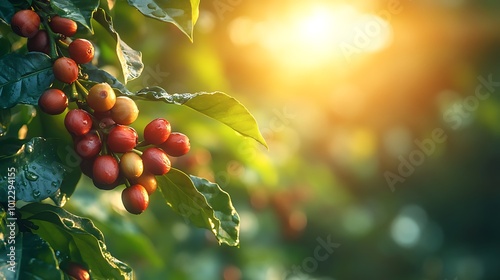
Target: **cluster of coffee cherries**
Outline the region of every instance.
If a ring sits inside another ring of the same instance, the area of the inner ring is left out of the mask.
[[[90,41],[82,38],[70,39],[77,33],[77,24],[72,20],[55,15],[48,18],[48,22],[47,26],[41,24],[40,16],[34,10],[29,9],[16,12],[11,20],[11,28],[17,34],[23,37],[27,37],[27,47],[29,52],[41,52],[51,55],[51,47],[53,47],[57,56],[53,64],[53,72],[56,79],[67,84],[72,84],[78,79],[80,71],[78,65],[90,62],[94,57],[94,47]],[[45,91],[39,100],[39,106],[45,112],[51,114],[60,114],[68,107],[68,97],[59,89],[53,88]],[[54,41],[58,45],[51,46],[50,36],[56,37]]]
[[[157,189],[157,182],[155,176],[160,176],[169,172],[171,168],[169,156],[176,157],[186,154],[190,148],[190,143],[188,137],[181,133],[171,131],[171,125],[166,119],[158,118],[151,121],[144,128],[144,141],[138,142],[138,135],[135,129],[129,126],[137,119],[139,111],[135,102],[127,96],[117,96],[109,84],[101,83],[91,87],[86,98],[86,106],[81,106],[82,108],[70,110],[65,117],[64,123],[66,128],[71,134],[74,140],[76,153],[83,159],[81,166],[84,173],[92,179],[95,186],[100,189],[111,190],[122,184],[127,186],[122,193],[122,201],[126,210],[133,214],[140,214],[146,209],[149,203],[149,196]],[[139,147],[146,147],[143,151],[138,150]]]
[[[164,118],[153,119],[144,129],[144,141],[139,142],[136,130],[129,126],[137,119],[139,111],[135,102],[127,96],[117,96],[111,86],[106,83],[86,83],[88,87],[82,86],[79,65],[91,62],[94,56],[94,48],[91,42],[85,39],[69,39],[77,32],[77,24],[72,20],[55,15],[48,19],[48,26],[40,27],[40,17],[34,10],[22,10],[13,15],[11,22],[14,33],[28,38],[28,50],[40,52],[56,56],[53,66],[54,77],[61,82],[73,86],[73,91],[72,100],[76,101],[78,108],[69,110],[64,118],[64,125],[73,137],[75,151],[82,159],[81,168],[83,173],[92,179],[95,186],[100,189],[111,190],[120,185],[127,186],[122,192],[122,201],[126,210],[133,214],[140,214],[148,207],[149,197],[157,188],[156,176],[162,176],[171,170],[170,157],[178,157],[187,153],[191,147],[188,137],[182,133],[172,132],[170,123]],[[56,115],[63,113],[68,107],[68,96],[59,88],[51,88],[42,93],[38,101],[39,108],[47,114]],[[57,36],[57,52],[52,51],[50,36]]]

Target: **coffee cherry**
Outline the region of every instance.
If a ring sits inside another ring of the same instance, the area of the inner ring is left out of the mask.
[[[90,132],[86,134],[80,138],[76,140],[75,146],[75,150],[78,155],[85,159],[90,159],[98,155],[101,150],[102,144],[101,140],[98,135],[96,131],[90,131]]]
[[[190,143],[189,138],[185,135],[181,133],[177,132],[173,132],[165,142],[160,145],[161,148],[169,155],[174,157],[178,157],[184,155],[189,152],[190,148]]]
[[[139,184],[143,186],[145,188],[149,195],[150,195],[156,191],[157,187],[157,181],[154,175],[148,172],[143,172],[141,176],[138,178],[132,179],[131,182],[135,184]]]
[[[96,119],[101,120],[105,118],[111,118],[111,113],[110,111],[106,111],[102,112],[94,111],[93,114]]]
[[[114,91],[109,84],[105,83],[100,83],[91,87],[89,91],[88,95],[86,99],[87,103],[94,111],[103,113],[110,110],[114,106],[116,102],[116,96]]]
[[[137,106],[133,100],[128,97],[124,96],[120,96],[116,98],[116,102],[111,111],[111,117],[117,124],[128,125],[132,123],[137,119],[139,112]]]
[[[158,145],[166,141],[168,138],[171,132],[171,126],[170,124],[167,120],[160,118],[152,120],[149,124],[148,123],[144,129],[144,139],[149,143],[154,145]]]
[[[117,153],[125,153],[131,151],[136,146],[138,141],[138,137],[137,132],[132,128],[127,126],[117,125],[111,129],[108,135],[107,142],[108,147],[110,151]]]
[[[143,171],[143,163],[141,157],[137,154],[133,152],[128,152],[124,154],[123,154],[120,160],[120,168],[122,172],[123,175],[129,179],[133,179],[137,178],[142,175]]]
[[[65,18],[63,18],[59,16],[54,16],[49,23],[49,25],[53,32],[62,34],[63,35],[67,37],[71,37],[76,34],[77,28],[77,24],[73,20]]]
[[[93,181],[93,183],[95,187],[101,190],[112,190],[116,188],[118,186],[124,184],[124,181],[120,180],[120,177],[118,177],[118,179],[114,182],[110,184],[105,184],[97,182],[94,178]]]
[[[61,114],[68,106],[68,99],[66,95],[61,90],[57,89],[48,89],[41,95],[38,101],[39,106],[42,111],[48,114],[53,115]]]
[[[87,269],[86,269],[81,265],[77,263],[73,262],[69,262],[62,266],[65,273],[74,279],[79,280],[88,280],[90,279],[90,275]]]
[[[100,119],[98,124],[99,128],[104,129],[109,128],[115,125],[116,123],[110,117],[106,118]]]
[[[82,159],[81,163],[80,164],[80,168],[83,174],[85,174],[87,177],[92,178],[92,174],[93,170],[94,159]]]
[[[119,176],[119,167],[118,163],[114,157],[109,155],[101,155],[96,158],[94,162],[92,173],[94,182],[98,184],[107,185],[111,185],[116,182]]]
[[[109,110],[104,112],[100,112],[94,111],[93,113],[94,117],[98,120],[98,127],[101,129],[105,129],[110,128],[116,124],[111,117],[111,113]]]
[[[75,61],[70,58],[65,57],[61,57],[56,60],[53,65],[53,70],[55,78],[62,82],[69,84],[70,84],[77,80],[78,76],[79,69]]]
[[[71,133],[76,136],[80,136],[88,133],[92,127],[92,120],[89,114],[85,111],[81,109],[73,109],[68,112],[65,117],[64,123],[67,130]]]
[[[22,10],[15,13],[11,20],[11,28],[17,35],[30,38],[36,35],[39,30],[40,24],[40,18],[37,13],[31,10]]]
[[[164,151],[156,147],[152,147],[145,150],[142,155],[143,165],[144,163],[144,169],[151,173],[155,175],[163,175],[167,173],[171,168],[171,164],[169,159]]]
[[[84,64],[89,62],[93,60],[94,54],[94,48],[91,42],[85,39],[75,39],[69,46],[68,50],[71,58],[77,63],[80,64]]]
[[[149,196],[145,188],[142,185],[136,184],[127,188],[122,191],[122,202],[125,208],[129,213],[134,214],[140,214],[145,211],[148,206],[149,202]]]
[[[49,54],[50,52],[49,40],[47,32],[44,30],[39,30],[32,38],[28,38],[27,43],[27,45],[28,51],[33,52],[33,51],[47,53],[45,54]]]

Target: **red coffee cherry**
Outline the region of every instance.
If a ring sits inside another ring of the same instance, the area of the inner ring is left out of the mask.
[[[33,51],[47,53],[45,54],[49,54],[50,52],[49,40],[47,32],[44,30],[39,30],[32,38],[28,38],[27,43],[27,45],[28,51],[33,52]]]
[[[189,138],[185,135],[181,133],[177,132],[173,132],[165,142],[160,145],[161,148],[169,155],[174,157],[178,157],[184,155],[189,152],[190,148],[190,143]]]
[[[53,32],[62,34],[63,35],[67,37],[71,37],[76,34],[77,28],[77,24],[73,20],[65,18],[63,18],[59,16],[54,16],[49,23],[49,25]]]
[[[109,128],[115,125],[116,124],[109,116],[108,118],[104,118],[100,119],[98,124],[99,128],[104,129]]]
[[[11,28],[17,35],[30,38],[36,35],[39,30],[40,24],[40,18],[37,13],[32,10],[22,10],[15,13],[11,20]]]
[[[141,156],[143,161],[144,167],[145,170],[154,175],[163,175],[170,171],[171,167],[171,164],[166,153],[161,149],[154,147],[152,147],[145,150]]]
[[[126,188],[122,192],[122,202],[125,208],[129,213],[134,214],[140,214],[145,211],[148,206],[149,202],[149,196],[145,188],[142,185],[136,184]]]
[[[67,130],[71,133],[76,136],[80,136],[88,133],[92,127],[92,120],[89,114],[85,111],[81,109],[73,109],[68,112],[65,117],[64,123]]]
[[[41,110],[46,113],[52,115],[57,115],[62,113],[68,106],[68,99],[66,95],[61,90],[57,89],[48,89],[41,95],[38,101],[38,104]]]
[[[118,163],[114,157],[109,155],[101,155],[96,158],[94,162],[93,167],[92,173],[94,182],[98,184],[107,185],[111,185],[116,182],[119,176],[119,167]]]
[[[86,134],[80,138],[76,140],[75,146],[75,150],[78,155],[85,159],[89,159],[93,158],[99,154],[101,150],[102,144],[101,140],[97,132],[95,131],[90,131],[90,132]]]
[[[144,139],[149,143],[155,145],[159,145],[167,140],[171,132],[171,127],[170,123],[166,120],[162,118],[158,118],[151,121],[144,129]]]
[[[142,160],[140,156],[134,152],[128,152],[124,154],[123,154],[120,160],[120,161],[119,165],[123,175],[129,179],[135,179],[142,175],[143,171],[143,164]]]
[[[100,83],[91,87],[88,94],[86,98],[87,104],[96,112],[103,113],[109,111],[115,105],[116,101],[116,96],[114,91],[109,84],[105,83]]]
[[[94,178],[93,181],[93,183],[95,187],[101,190],[112,190],[116,188],[118,186],[124,184],[124,181],[120,180],[120,176],[116,181],[110,184],[105,184],[97,182]]]
[[[156,191],[157,187],[157,181],[154,175],[148,172],[143,172],[141,176],[138,178],[130,180],[135,184],[139,184],[143,186],[146,190],[149,195],[150,195]]]
[[[89,62],[93,60],[94,54],[94,48],[91,42],[85,39],[76,39],[71,43],[70,44],[68,50],[71,58],[77,63],[80,64],[84,64]]]
[[[137,119],[139,112],[136,104],[133,100],[128,97],[124,96],[120,96],[116,98],[116,102],[111,111],[111,117],[117,124],[128,125],[132,123]]]
[[[111,117],[111,113],[110,111],[100,112],[94,111],[93,114],[95,118],[100,122],[98,122],[98,126],[101,130],[102,129],[110,128],[116,124]]]
[[[82,160],[80,164],[80,168],[83,174],[85,174],[87,177],[92,178],[92,173],[94,161],[94,159],[82,159]]]
[[[62,266],[65,273],[74,279],[79,280],[89,280],[90,276],[89,271],[79,264],[74,262],[69,262]]]
[[[111,117],[111,113],[110,111],[106,111],[102,112],[94,111],[93,114],[96,119],[100,120],[105,118],[109,118]]]
[[[78,76],[79,69],[75,61],[70,58],[65,57],[61,57],[56,60],[53,65],[53,70],[55,78],[65,83],[70,84],[77,80]]]
[[[138,137],[137,132],[132,128],[127,126],[117,125],[111,129],[108,135],[107,142],[108,147],[110,151],[117,153],[125,153],[132,150],[137,145],[138,141]]]

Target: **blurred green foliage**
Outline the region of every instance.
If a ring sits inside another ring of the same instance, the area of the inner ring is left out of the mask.
[[[173,130],[185,132],[191,138],[192,152],[187,157],[173,162],[173,166],[215,181],[230,194],[241,217],[241,248],[220,247],[210,234],[187,223],[164,206],[159,195],[153,195],[149,210],[137,218],[118,211],[119,192],[95,193],[89,181],[82,181],[66,208],[73,213],[92,218],[103,232],[110,252],[133,267],[140,279],[498,279],[500,272],[498,249],[500,229],[495,213],[500,201],[500,167],[499,84],[480,90],[488,99],[474,100],[480,77],[500,82],[500,41],[499,2],[492,1],[398,1],[403,10],[391,17],[392,38],[387,47],[376,52],[364,53],[350,60],[345,57],[302,67],[294,62],[313,56],[314,50],[304,50],[301,57],[287,57],[286,52],[292,45],[279,49],[287,63],[257,42],[236,43],[234,32],[245,38],[252,37],[236,27],[239,19],[259,24],[260,32],[273,32],[268,19],[279,21],[294,3],[275,0],[266,2],[238,1],[202,1],[193,44],[178,30],[142,16],[127,5],[117,5],[111,13],[116,20],[115,28],[130,46],[143,52],[145,67],[142,78],[129,83],[129,89],[138,90],[147,85],[159,85],[171,93],[222,90],[238,98],[256,117],[269,145],[268,151],[251,141],[244,141],[228,128],[187,108],[138,102],[142,117],[132,126],[144,127],[152,117],[166,117],[172,124]],[[434,142],[432,152],[419,159],[417,142],[430,139],[434,129],[442,129],[447,137],[443,143]],[[344,1],[364,12],[374,14],[385,9],[390,1]],[[397,168],[413,154],[417,163],[409,176],[401,176]],[[326,239],[338,245],[333,252],[315,249]],[[391,187],[386,180],[387,171],[403,178]],[[106,60],[107,50],[99,49],[112,72],[114,59]],[[310,2],[303,2],[304,14]],[[451,111],[461,105],[462,112]],[[332,3],[315,1],[319,5]]]

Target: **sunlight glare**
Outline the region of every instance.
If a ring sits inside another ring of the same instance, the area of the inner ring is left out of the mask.
[[[249,19],[238,19],[234,22],[233,29],[229,31],[233,40],[236,44],[249,44],[253,41],[261,45],[278,63],[286,68],[302,70],[321,67],[327,65],[338,64],[338,62],[348,62],[352,51],[358,54],[376,52],[387,46],[391,38],[392,30],[389,23],[380,17],[362,12],[349,5],[329,5],[325,4],[313,6],[307,4],[297,6],[288,12],[284,18],[275,18],[257,22],[249,21]],[[364,42],[361,46],[359,42]]]
[[[306,43],[316,44],[319,43],[328,43],[331,37],[327,35],[332,32],[335,27],[334,17],[332,15],[328,10],[320,9],[316,9],[307,17],[298,22],[296,27],[298,31],[297,37],[302,39]]]

